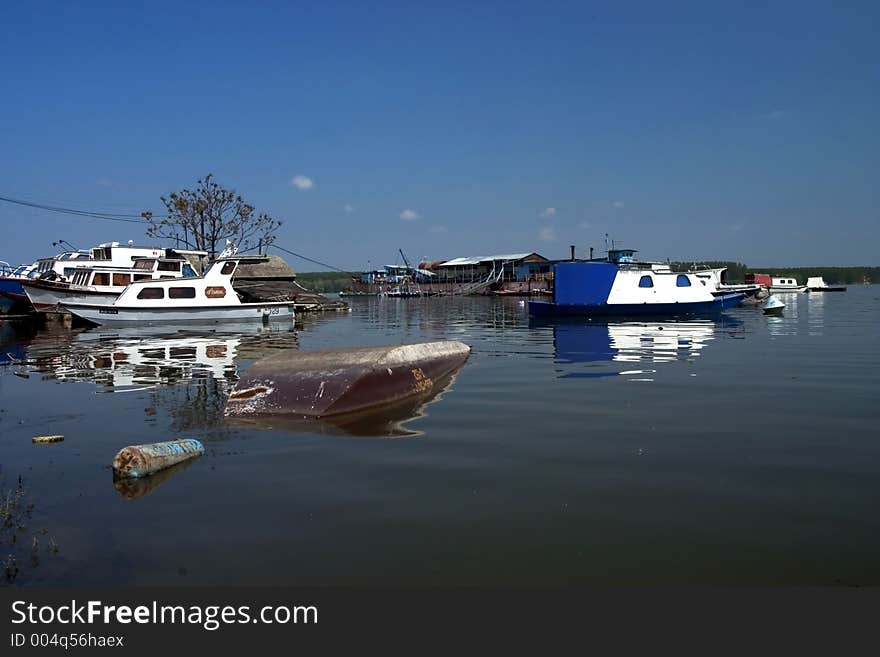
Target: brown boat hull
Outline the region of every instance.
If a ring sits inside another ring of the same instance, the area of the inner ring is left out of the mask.
[[[362,418],[367,415],[410,405],[417,407],[427,399],[436,395],[469,357],[470,347],[454,340],[419,344],[310,351],[286,351],[260,360],[244,373],[229,396],[225,410],[226,417],[253,420],[270,417],[284,417],[290,420],[325,418]]]

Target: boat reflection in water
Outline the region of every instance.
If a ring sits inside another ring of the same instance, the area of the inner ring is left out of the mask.
[[[110,332],[95,330],[38,335],[26,348],[27,364],[52,378],[64,381],[88,381],[109,387],[108,392],[120,392],[196,379],[214,379],[225,383],[224,388],[237,380],[236,360],[242,358],[253,358],[275,348],[296,348],[296,336],[292,330],[282,331],[264,327],[239,333],[233,330],[199,329],[174,330],[164,327],[148,331],[143,328]]]
[[[552,325],[554,340],[554,352],[560,378],[592,378],[628,376],[636,380],[652,381],[651,375],[657,372],[654,365],[679,361],[691,361],[699,356],[703,350],[716,336],[716,332],[722,329],[727,330],[743,325],[740,321],[725,317],[721,319],[694,319],[678,321],[651,321],[561,322],[557,320]],[[569,365],[589,364],[585,371],[582,367],[573,372]],[[620,363],[624,365],[611,369],[602,366],[606,363]]]

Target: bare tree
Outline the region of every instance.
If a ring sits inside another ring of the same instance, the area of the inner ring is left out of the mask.
[[[247,203],[233,190],[225,189],[214,180],[212,173],[197,181],[196,189],[185,189],[160,198],[167,210],[167,216],[156,218],[151,211],[140,214],[149,224],[147,231],[148,236],[175,240],[193,249],[207,251],[212,259],[216,258],[218,242],[231,239],[239,250],[244,251],[260,244],[264,247],[275,241],[275,233],[282,223],[265,213],[255,214],[254,206]]]

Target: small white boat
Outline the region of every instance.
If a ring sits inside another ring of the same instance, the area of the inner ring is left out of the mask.
[[[232,284],[232,277],[239,263],[248,260],[250,256],[236,256],[216,260],[205,275],[200,277],[141,281],[133,282],[110,304],[63,302],[62,306],[75,315],[98,325],[127,326],[158,324],[238,322],[267,322],[271,320],[285,320],[292,322],[294,315],[293,302],[242,302]]]
[[[842,291],[846,291],[846,286],[829,286],[820,275],[819,277],[809,277],[807,281],[807,287],[809,292],[823,292]]]
[[[771,293],[784,292],[805,292],[808,286],[799,284],[795,278],[782,277],[782,278],[773,277],[769,290]]]
[[[779,315],[783,313],[785,306],[785,304],[776,297],[771,295],[764,303],[762,307],[765,315]]]

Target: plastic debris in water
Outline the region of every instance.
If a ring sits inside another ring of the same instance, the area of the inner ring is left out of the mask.
[[[201,442],[195,439],[180,440],[141,445],[129,446],[122,449],[116,454],[112,464],[115,475],[126,477],[144,477],[186,460],[203,455],[206,450]]]
[[[32,442],[36,444],[60,442],[64,440],[64,435],[47,435],[45,436],[36,436],[32,438]]]

